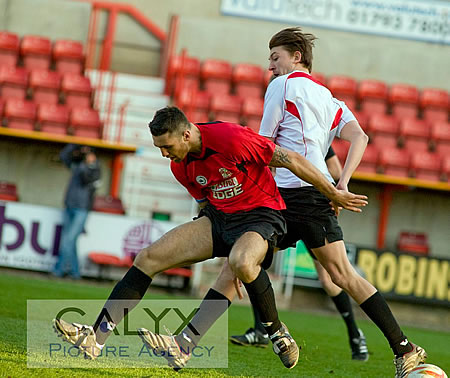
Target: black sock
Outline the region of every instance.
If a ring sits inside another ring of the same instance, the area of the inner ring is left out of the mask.
[[[378,327],[383,333],[387,339],[393,351],[396,356],[401,356],[411,351],[413,347],[408,341],[399,326],[390,309],[382,295],[378,291],[370,297],[360,305],[360,306],[369,317]],[[406,344],[404,346],[400,343]]]
[[[190,353],[193,347],[197,346],[202,337],[222,314],[227,310],[231,303],[224,295],[213,289],[210,289],[204,298],[197,312],[186,327],[175,338],[183,353]]]
[[[342,289],[341,293],[333,297],[330,297],[333,301],[337,309],[341,315],[346,325],[350,341],[351,341],[355,338],[359,338],[359,331],[355,321],[351,303],[348,294]]]
[[[112,291],[104,306],[93,327],[96,334],[97,343],[104,344],[106,340],[115,327],[120,323],[124,316],[124,311],[131,311],[137,305],[144,295],[150,284],[152,279],[135,266],[132,266],[122,279],[116,285]]]
[[[261,319],[257,309],[255,305],[252,302],[252,307],[254,318],[254,329],[259,331],[263,334],[267,334],[266,330],[263,325],[261,321]]]
[[[253,281],[249,283],[243,283],[251,300],[252,304],[254,304],[259,314],[264,327],[269,336],[271,336],[281,328],[281,323],[278,317],[273,289],[269,278],[265,270],[262,268],[257,278]]]

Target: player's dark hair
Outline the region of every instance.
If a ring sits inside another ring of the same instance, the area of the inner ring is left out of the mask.
[[[154,117],[150,123],[149,121],[149,126],[152,136],[158,136],[162,135],[166,133],[181,133],[185,130],[190,128],[190,124],[184,113],[176,107],[167,106],[167,107],[160,109],[155,113]]]
[[[308,33],[304,33],[300,27],[290,27],[282,30],[274,35],[271,39],[269,43],[269,49],[276,47],[281,46],[293,55],[296,51],[300,51],[301,55],[301,62],[311,73],[312,69],[312,65],[313,55],[312,50],[314,46],[314,42],[317,38],[312,34]]]

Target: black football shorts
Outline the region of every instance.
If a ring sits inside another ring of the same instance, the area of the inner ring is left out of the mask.
[[[330,206],[330,200],[312,186],[298,188],[279,188],[280,193],[285,202],[287,209],[282,211],[283,216],[287,224],[287,232],[284,237],[278,241],[277,248],[284,249],[290,247],[295,247],[297,241],[302,240],[308,249],[318,248],[325,245],[325,238],[329,243],[337,241],[343,240],[343,232],[339,225],[334,211]]]
[[[249,231],[254,231],[261,235],[264,239],[268,241],[269,247],[262,265],[263,269],[268,269],[272,263],[273,255],[273,250],[276,245],[278,238],[282,237],[286,231],[286,223],[280,211],[275,210],[265,207],[261,207],[248,211],[230,214],[218,210],[209,203],[205,208],[200,211],[199,216],[207,216],[210,220],[212,224],[213,250],[213,257],[228,257],[232,247],[242,234]]]

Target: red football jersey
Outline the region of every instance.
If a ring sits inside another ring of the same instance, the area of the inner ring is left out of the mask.
[[[197,124],[201,134],[202,142],[202,152],[198,155],[190,153],[179,163],[171,162],[171,170],[176,178],[189,192],[197,200],[206,199],[219,210],[229,213],[248,211],[258,207],[266,207],[278,210],[285,209],[285,205],[268,166],[273,156],[275,144],[266,138],[254,133],[251,129],[235,124],[223,122],[215,122],[204,124]]]

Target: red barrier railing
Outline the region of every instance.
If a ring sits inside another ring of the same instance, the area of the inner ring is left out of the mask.
[[[104,70],[109,70],[111,65],[111,60],[117,27],[118,17],[120,13],[126,14],[135,20],[145,29],[160,41],[161,45],[161,51],[163,51],[167,37],[165,32],[150,20],[137,9],[131,5],[123,3],[112,3],[104,1],[88,0],[77,0],[92,3],[92,11],[89,26],[87,46],[87,67],[92,68],[98,68]],[[96,45],[97,35],[98,13],[103,11],[108,13],[107,28],[101,47],[100,60],[99,67],[95,67]],[[163,63],[161,59],[161,66]]]

